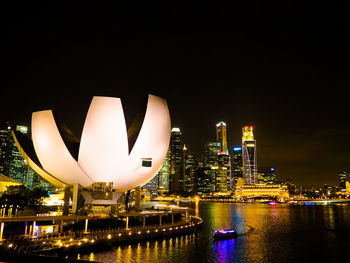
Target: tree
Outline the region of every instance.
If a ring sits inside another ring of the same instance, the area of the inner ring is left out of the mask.
[[[47,197],[49,197],[48,193],[46,190],[38,188],[36,188],[31,191],[28,192],[28,207],[32,208],[34,209],[36,214],[42,211],[43,203],[43,199]]]
[[[0,204],[1,206],[5,205],[7,211],[12,205],[12,214],[14,214],[16,209],[17,209],[23,213],[25,207],[33,208],[36,214],[41,211],[43,206],[43,198],[49,197],[48,192],[45,190],[38,188],[31,190],[22,185],[18,186],[9,186],[7,190],[0,198]]]

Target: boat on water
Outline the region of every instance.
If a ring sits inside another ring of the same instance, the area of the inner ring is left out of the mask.
[[[219,229],[214,231],[214,239],[217,240],[224,240],[228,239],[235,238],[237,237],[237,233],[235,229],[233,228],[229,228],[231,229]]]

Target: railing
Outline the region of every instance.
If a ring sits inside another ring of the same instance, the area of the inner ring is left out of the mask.
[[[105,243],[107,242],[112,243],[145,239],[149,239],[164,236],[186,233],[194,230],[202,223],[202,219],[198,217],[190,216],[188,221],[181,221],[171,224],[144,226],[137,226],[127,229],[123,228],[105,229],[96,230],[86,233],[82,231],[77,231],[69,233],[66,232],[61,235],[41,236],[37,238],[30,238],[25,236],[17,237],[14,239],[4,241],[0,247],[4,251],[8,253],[21,253],[25,254],[38,252],[47,250],[60,249],[76,249],[80,247],[89,246],[99,243]]]

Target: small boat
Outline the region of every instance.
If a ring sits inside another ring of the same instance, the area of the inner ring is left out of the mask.
[[[231,229],[219,229],[214,231],[214,239],[217,240],[223,240],[228,239],[235,238],[237,237],[237,233],[235,229],[233,228],[229,228]]]

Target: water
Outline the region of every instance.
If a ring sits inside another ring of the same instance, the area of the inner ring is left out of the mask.
[[[235,262],[348,262],[348,255],[350,248],[350,206],[345,205],[303,206],[281,205],[271,206],[267,204],[240,204],[200,203],[196,210],[205,221],[198,233],[140,243],[117,245],[111,249],[104,251],[93,250],[79,254],[70,255],[70,257],[101,262],[153,263],[166,262],[190,263],[195,262],[216,262],[220,263]],[[222,241],[214,241],[212,235],[215,228],[228,227],[232,225],[236,227],[239,235],[237,239]]]

